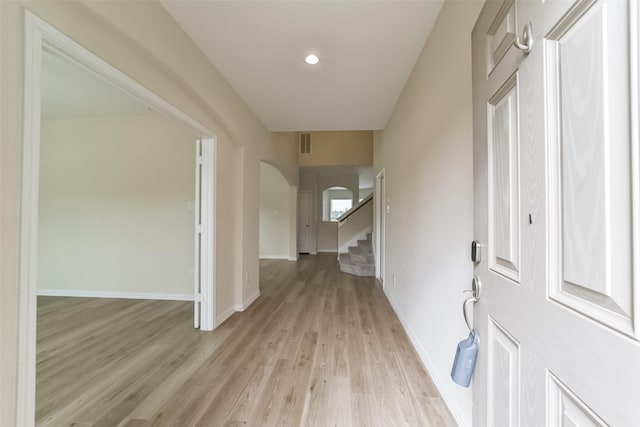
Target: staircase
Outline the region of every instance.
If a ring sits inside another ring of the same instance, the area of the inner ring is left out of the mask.
[[[358,246],[349,246],[349,253],[343,253],[339,254],[340,271],[359,276],[375,276],[375,268],[372,241],[372,233],[366,233],[366,240],[357,240]]]

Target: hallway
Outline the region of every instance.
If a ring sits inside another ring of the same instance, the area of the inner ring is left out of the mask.
[[[449,426],[455,423],[421,364],[383,292],[373,279],[357,277],[338,272],[335,254],[320,254],[316,256],[304,256],[298,263],[276,260],[260,261],[262,295],[245,313],[237,313],[211,334],[192,329],[192,304],[183,302],[39,297],[38,304],[37,424],[43,426],[76,425],[80,426],[225,425],[272,426]]]

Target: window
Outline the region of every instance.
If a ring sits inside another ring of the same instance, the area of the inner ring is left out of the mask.
[[[352,208],[352,203],[353,193],[349,190],[343,187],[333,187],[323,191],[323,221],[328,222],[337,222],[338,218]]]
[[[339,217],[350,209],[351,209],[352,203],[352,199],[331,199],[330,204],[330,221],[337,221]]]

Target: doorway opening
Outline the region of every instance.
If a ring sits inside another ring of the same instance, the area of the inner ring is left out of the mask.
[[[260,196],[259,229],[259,259],[286,259],[290,261],[297,261],[298,257],[297,246],[297,186],[277,167],[265,161],[260,161]]]
[[[35,419],[36,333],[39,250],[38,228],[40,220],[41,140],[43,125],[41,118],[43,107],[43,77],[42,66],[45,55],[54,55],[90,74],[104,85],[119,91],[154,111],[156,116],[173,122],[188,130],[196,141],[195,156],[191,157],[196,164],[195,173],[196,181],[195,200],[184,206],[196,223],[193,232],[196,254],[193,266],[192,292],[187,292],[194,303],[194,326],[206,331],[214,329],[215,309],[215,252],[214,248],[215,234],[214,210],[215,206],[215,134],[127,76],[79,45],[33,14],[26,13],[24,136],[20,253],[21,261],[19,274],[20,286],[18,392],[18,426],[33,426]],[[100,158],[96,157],[92,161],[99,162]]]

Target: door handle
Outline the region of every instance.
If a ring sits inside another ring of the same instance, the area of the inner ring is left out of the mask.
[[[464,320],[469,330],[472,331],[473,329],[470,322],[468,317],[467,310],[468,305],[479,301],[480,296],[481,292],[481,282],[479,276],[475,275],[472,281],[472,289],[468,290],[464,290],[463,293],[471,293],[473,295],[464,300],[462,309],[463,313]]]
[[[520,36],[516,36],[514,40],[513,45],[517,48],[521,50],[527,55],[530,53],[533,46],[533,34],[531,21],[525,25],[523,32],[522,41]]]

